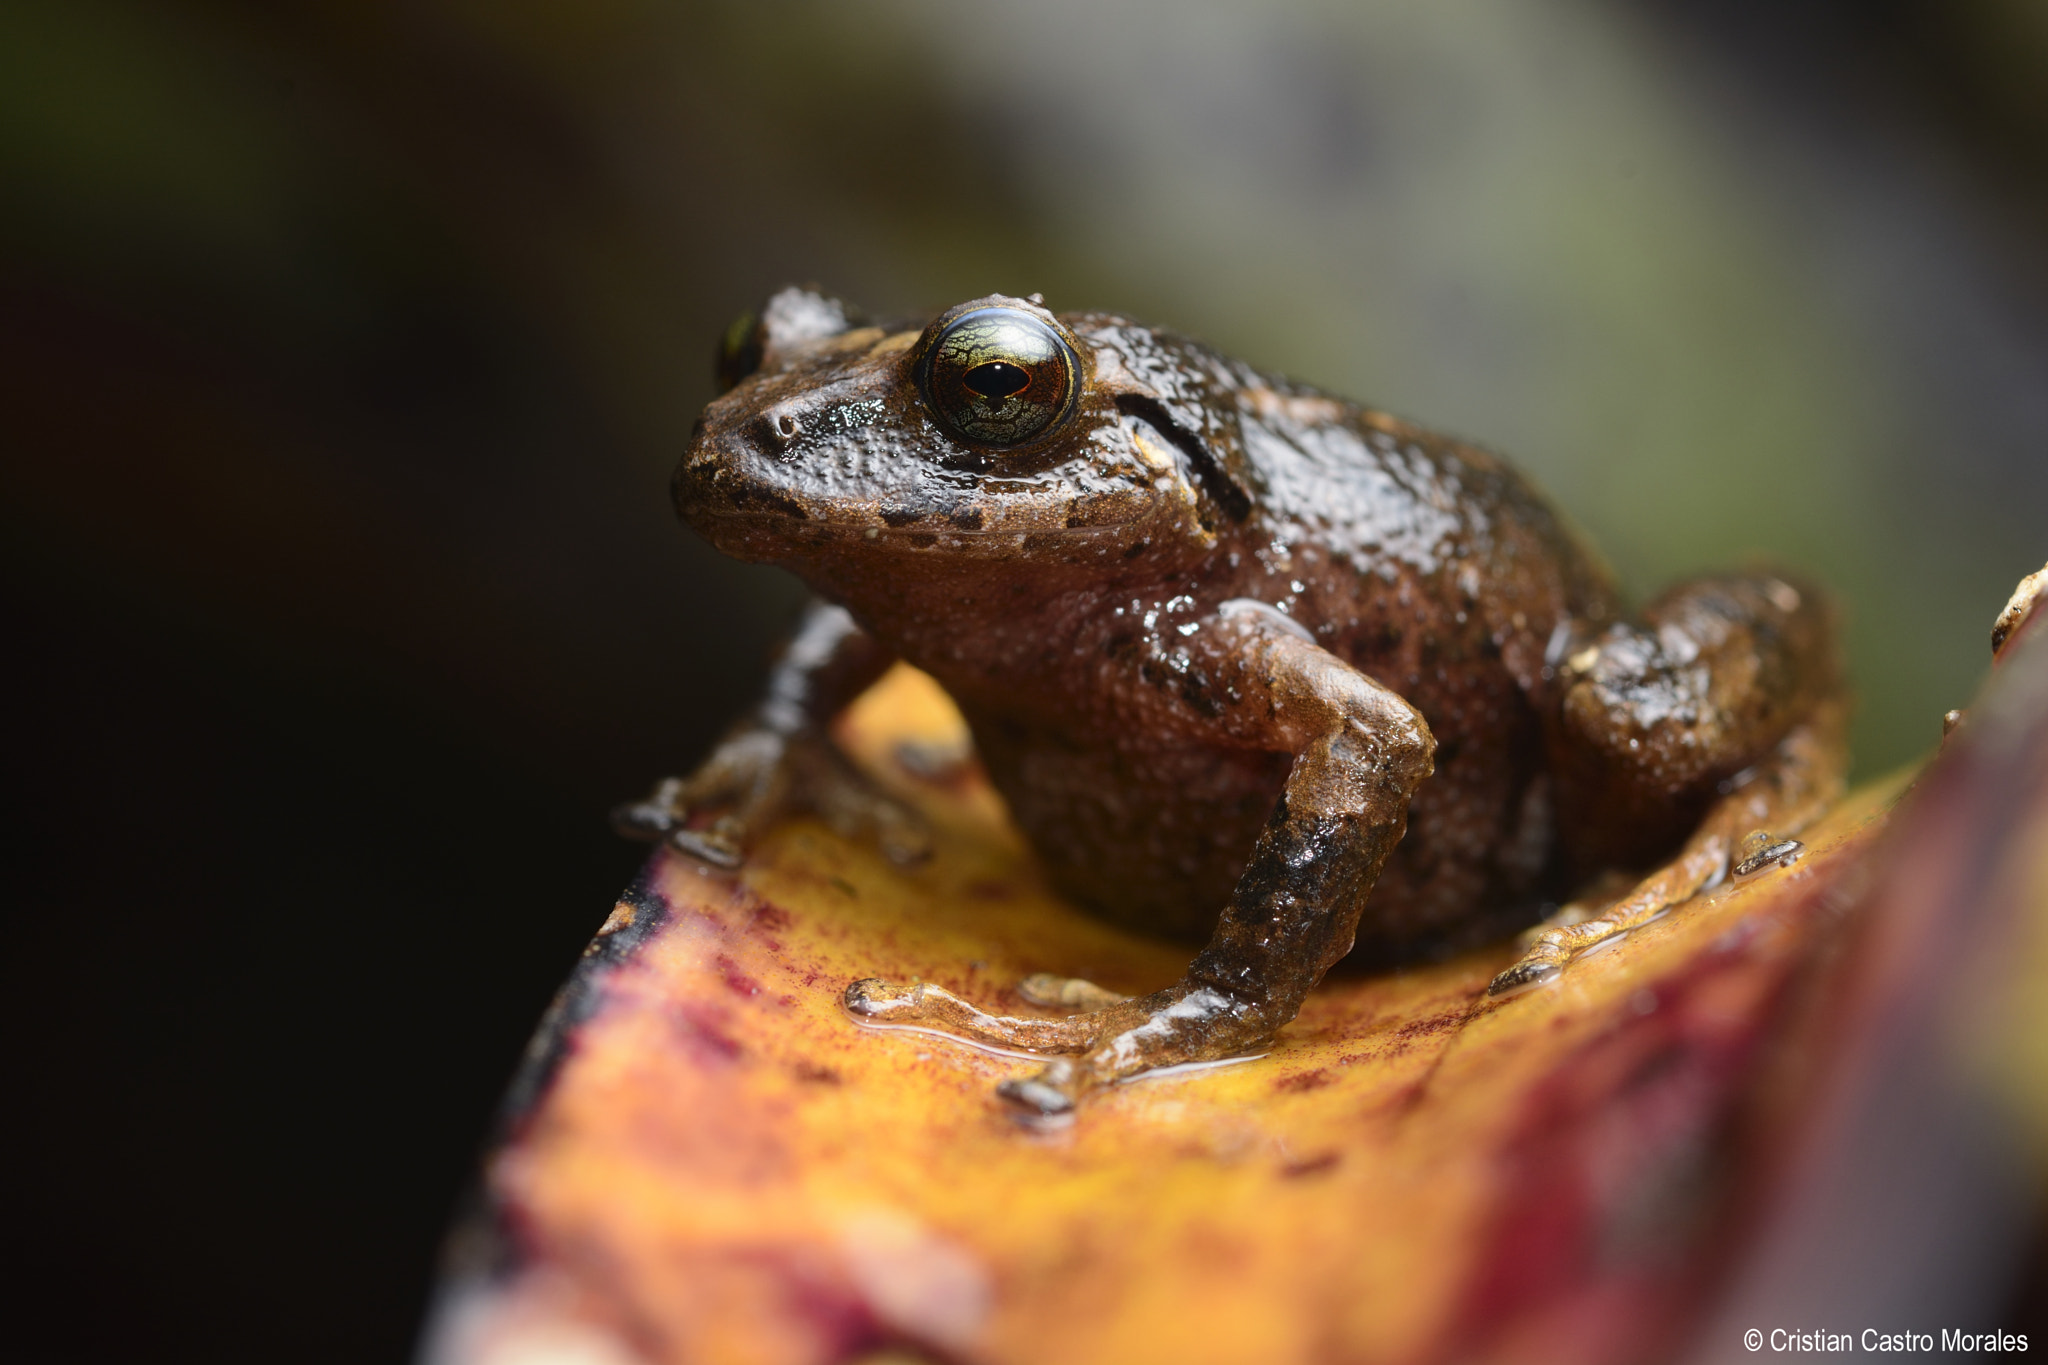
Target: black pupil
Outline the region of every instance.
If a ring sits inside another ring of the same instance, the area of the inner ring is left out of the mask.
[[[992,361],[973,367],[961,378],[965,386],[977,394],[990,399],[1005,398],[1026,388],[1030,382],[1029,374],[1021,367],[1001,361]]]

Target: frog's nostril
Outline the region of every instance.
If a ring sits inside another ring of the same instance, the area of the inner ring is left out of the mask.
[[[752,441],[758,447],[764,447],[772,451],[790,446],[804,431],[802,415],[794,406],[776,405],[763,411],[749,423]]]

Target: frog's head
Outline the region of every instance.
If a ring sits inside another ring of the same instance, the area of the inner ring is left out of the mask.
[[[674,481],[680,515],[727,553],[796,566],[915,555],[930,563],[1015,560],[1103,568],[1128,561],[1173,562],[1196,558],[1252,509],[1234,404],[1211,398],[1222,375],[1202,349],[1107,315],[1054,316],[1036,298],[989,296],[950,308],[920,330],[871,326],[841,302],[810,290],[788,289],[729,333],[719,372],[730,388],[703,413]]]

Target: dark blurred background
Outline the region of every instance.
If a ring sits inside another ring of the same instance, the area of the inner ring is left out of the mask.
[[[1127,312],[1510,452],[1580,521],[1638,595],[1672,576],[1762,553],[1833,585],[1846,608],[1865,775],[1920,754],[1980,678],[1990,617],[2048,550],[2048,11],[2034,0],[1476,0],[1469,4],[1036,0],[1032,4],[468,0],[130,3],[12,0],[0,7],[0,507],[10,705],[4,1208],[7,1355],[30,1361],[391,1361],[405,1356],[428,1290],[434,1250],[525,1035],[640,856],[605,830],[607,806],[691,761],[750,695],[797,592],[776,574],[724,562],[673,524],[664,491],[727,320],[784,282],[811,279],[880,311],[930,310],[995,289]]]

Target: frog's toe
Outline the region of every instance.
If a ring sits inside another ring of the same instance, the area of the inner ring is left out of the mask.
[[[609,816],[614,831],[623,837],[646,842],[658,842],[670,836],[681,824],[683,781],[677,777],[663,779],[647,798],[616,806]]]
[[[672,829],[667,836],[667,842],[679,851],[723,868],[737,868],[744,859],[744,847],[740,840],[727,832],[722,832],[715,826],[708,829],[696,830],[684,828]]]
[[[899,866],[914,866],[930,858],[933,848],[930,830],[920,814],[890,801],[889,809],[878,818],[876,832],[877,841],[886,857]]]
[[[2034,612],[2042,598],[2048,598],[2048,565],[2021,580],[1992,628],[1991,641],[1994,660],[2001,658],[2009,642]]]
[[[899,742],[891,752],[896,766],[913,779],[942,786],[948,785],[966,776],[975,751],[963,736],[952,740],[907,739]]]
[[[916,986],[898,986],[880,978],[868,978],[853,982],[844,990],[843,1001],[848,1011],[857,1016],[870,1019],[882,1019],[916,1013],[921,1003],[922,989]]]
[[[1063,977],[1048,973],[1036,973],[1021,979],[1017,985],[1017,993],[1031,1004],[1047,1008],[1064,1008],[1080,1012],[1098,1011],[1129,1000],[1130,996],[1109,990],[1079,977]]]
[[[1737,860],[1729,870],[1729,876],[1737,880],[1750,877],[1770,867],[1789,867],[1805,852],[1805,844],[1797,839],[1783,838],[1760,828],[1748,835],[1738,847]]]
[[[624,837],[650,842],[665,842],[678,851],[727,869],[741,864],[755,828],[760,824],[765,803],[758,800],[721,814],[707,824],[704,819],[719,805],[731,800],[733,794],[708,783],[701,774],[691,779],[665,778],[646,799],[617,806],[610,814],[614,831]]]
[[[1501,998],[1550,983],[1561,975],[1562,965],[1557,962],[1525,958],[1494,977],[1487,989],[1488,998]]]
[[[846,1008],[864,1019],[874,1019],[901,1007],[910,993],[902,986],[892,986],[880,976],[867,976],[846,987]]]
[[[1072,1113],[1075,1107],[1080,1070],[1069,1058],[1056,1058],[1033,1076],[1005,1081],[997,1089],[998,1096],[1029,1119],[1049,1119]]]
[[[875,788],[863,777],[850,771],[834,773],[817,781],[810,800],[822,818],[836,831],[847,838],[871,837],[892,862],[907,867],[929,858],[933,846],[929,826],[920,812]]]
[[[729,813],[720,816],[707,826],[692,827],[677,821],[665,834],[666,842],[677,851],[724,868],[735,868],[743,862],[751,837],[752,824],[741,817]]]

